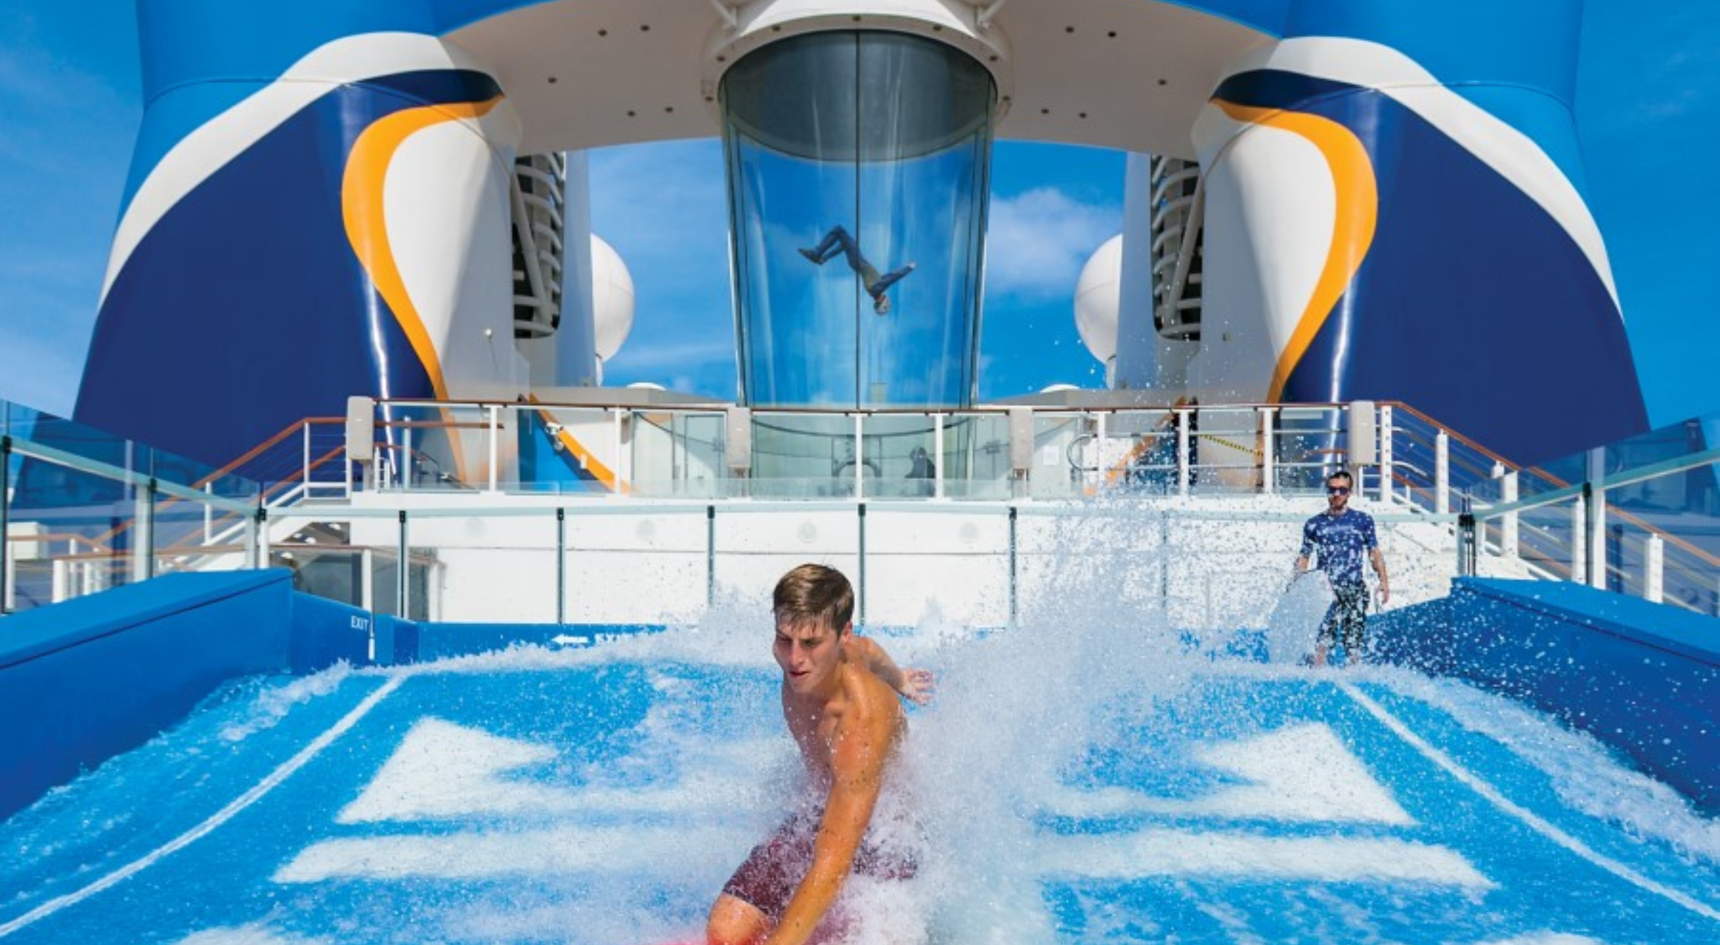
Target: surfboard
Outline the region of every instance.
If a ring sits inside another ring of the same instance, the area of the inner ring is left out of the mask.
[[[1323,572],[1307,571],[1295,577],[1278,599],[1267,619],[1266,638],[1269,661],[1275,664],[1293,665],[1301,662],[1313,652],[1319,625],[1333,598],[1329,583]]]

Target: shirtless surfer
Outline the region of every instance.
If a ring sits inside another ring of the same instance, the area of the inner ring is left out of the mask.
[[[906,729],[906,718],[897,695],[922,705],[930,700],[935,680],[928,670],[899,668],[876,642],[852,634],[853,591],[847,579],[834,569],[808,563],[786,573],[774,590],[775,658],[784,673],[781,694],[784,719],[802,755],[814,790],[825,793],[824,802],[793,816],[755,848],[725,886],[710,914],[706,936],[711,945],[800,945],[810,939],[851,872],[887,879],[910,879],[918,869],[913,851],[893,848],[867,835],[874,811]]]

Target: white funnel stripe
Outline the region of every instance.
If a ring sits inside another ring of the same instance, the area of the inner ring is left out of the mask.
[[[1494,885],[1461,855],[1446,848],[1399,840],[1333,837],[1264,837],[1253,834],[1154,829],[1122,835],[1056,838],[1046,849],[1039,864],[1046,875],[1111,880],[1126,880],[1154,876],[1191,876],[1329,882],[1421,883],[1484,889]]]
[[[1554,843],[1590,863],[1646,891],[1656,894],[1709,919],[1720,921],[1720,911],[1681,892],[1667,887],[1592,849],[1539,816],[1507,799],[1494,787],[1415,734],[1408,726],[1351,684],[1340,681],[1334,684],[1399,737],[1429,760],[1498,808]]]
[[[297,113],[335,87],[404,72],[435,69],[467,69],[490,74],[490,70],[464,50],[428,35],[387,31],[347,37],[327,43],[303,57],[270,82],[257,91],[182,138],[154,165],[126,208],[115,235],[101,295],[104,302],[114,280],[141,241],[176,204],[214,174]],[[517,127],[517,118],[508,115],[509,128]]]
[[[536,831],[469,832],[440,836],[395,836],[330,840],[309,847],[273,875],[276,883],[306,883],[357,878],[392,880],[418,879],[465,880],[499,876],[594,875],[683,875],[690,856],[739,857],[753,838],[739,828],[645,827],[635,825],[600,828],[560,828]],[[665,856],[671,850],[685,851],[689,856]]]
[[[1606,286],[1616,309],[1620,303],[1600,231],[1584,199],[1563,171],[1532,138],[1442,84],[1438,78],[1403,53],[1383,45],[1362,40],[1333,37],[1305,37],[1286,40],[1244,58],[1230,70],[1231,75],[1258,69],[1274,69],[1375,89],[1399,102],[1476,156],[1538,204],[1569,234]]]

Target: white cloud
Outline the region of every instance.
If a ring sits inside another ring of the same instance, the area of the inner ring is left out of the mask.
[[[1081,203],[1055,188],[1039,188],[1011,197],[994,199],[990,213],[987,266],[987,294],[1042,300],[1064,296],[1072,299],[1081,268],[1102,243],[1121,230],[1121,207]]]

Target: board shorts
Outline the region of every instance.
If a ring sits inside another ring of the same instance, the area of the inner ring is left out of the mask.
[[[725,885],[722,891],[755,907],[773,922],[778,921],[811,865],[816,836],[822,820],[822,811],[811,811],[795,815],[781,825],[769,838],[757,845]],[[911,880],[918,871],[918,859],[914,850],[875,842],[869,832],[856,853],[852,869],[853,874],[888,880]]]
[[[1332,588],[1335,599],[1328,609],[1320,627],[1318,642],[1329,649],[1341,639],[1349,661],[1358,660],[1365,649],[1365,631],[1368,588],[1364,582],[1350,583],[1333,583]]]

